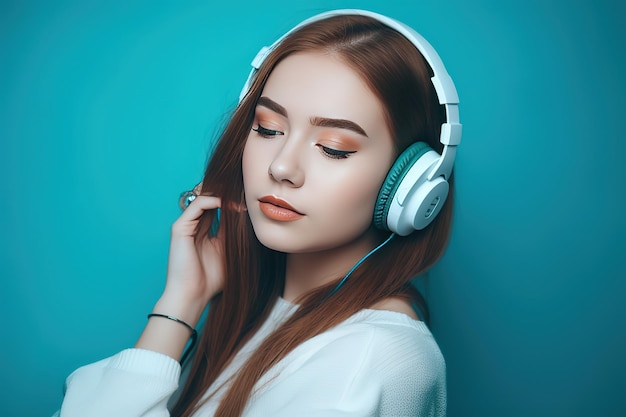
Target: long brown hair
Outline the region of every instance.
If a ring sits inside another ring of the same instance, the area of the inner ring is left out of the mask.
[[[382,103],[389,128],[393,135],[398,153],[415,141],[424,141],[441,153],[439,133],[446,114],[439,104],[430,79],[431,71],[418,50],[405,38],[394,30],[371,18],[360,16],[337,16],[310,24],[287,37],[268,57],[261,67],[248,93],[240,103],[222,134],[205,172],[202,191],[219,195],[223,199],[220,226],[225,231],[225,264],[226,276],[224,290],[211,301],[209,312],[189,376],[179,400],[171,412],[173,416],[189,416],[201,406],[203,397],[210,386],[265,320],[283,288],[285,276],[285,254],[265,248],[255,237],[247,213],[228,208],[243,206],[242,154],[253,120],[255,106],[270,73],[279,62],[294,52],[323,51],[334,55],[356,71]],[[359,311],[391,296],[409,297],[412,293],[410,279],[429,269],[443,253],[449,236],[452,208],[452,192],[438,216],[426,229],[404,237],[397,237],[363,263],[332,297],[326,298],[337,282],[312,290],[298,300],[299,307],[290,318],[264,341],[233,379],[220,404],[215,416],[240,416],[259,378],[301,343],[337,325]],[[199,225],[198,236],[206,236],[216,213],[210,212],[204,215]],[[387,233],[381,231],[381,241]]]

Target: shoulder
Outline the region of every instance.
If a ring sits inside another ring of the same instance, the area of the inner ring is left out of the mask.
[[[446,403],[446,368],[444,358],[434,337],[424,322],[412,319],[404,313],[385,310],[365,310],[354,318],[354,326],[362,325],[371,336],[370,347],[364,361],[364,366],[355,378],[359,378],[366,384],[373,381],[379,385],[379,409],[382,415],[407,415],[430,416],[445,415]],[[345,326],[352,326],[348,321]]]
[[[373,373],[379,373],[383,376],[388,375],[393,378],[405,376],[413,377],[418,371],[422,378],[429,376],[436,378],[445,374],[445,361],[436,341],[427,325],[423,322],[412,318],[408,314],[398,311],[369,309],[362,311],[340,325],[338,329],[344,328],[348,337],[368,339],[367,350],[363,352],[368,356],[368,362]]]
[[[427,385],[445,383],[445,361],[434,337],[424,322],[412,319],[408,315],[395,311],[367,309],[354,315],[337,326],[313,338],[299,346],[292,354],[296,362],[306,362],[312,360],[319,364],[323,363],[330,367],[335,366],[352,373],[355,378],[370,378],[385,386],[391,381],[405,381],[408,388],[416,384]]]
[[[380,310],[393,311],[405,314],[411,318],[417,320],[419,319],[415,311],[408,301],[397,297],[389,297],[371,306],[371,309]]]
[[[372,392],[374,397],[378,399],[377,407],[382,415],[440,415],[446,407],[446,374],[444,358],[432,334],[425,323],[411,318],[405,314],[396,311],[367,309],[360,312],[320,337],[321,348],[315,353],[316,362],[329,364],[328,372],[344,372],[350,381],[344,386],[345,398],[362,398],[363,392]]]
[[[413,319],[405,314],[394,311],[366,309],[356,314],[340,324],[302,343],[260,379],[257,384],[259,390],[254,402],[254,410],[290,410],[295,406],[299,411],[316,409],[351,411],[344,415],[411,416],[444,416],[446,407],[445,378],[445,365],[442,356],[432,335],[424,323]],[[289,415],[265,412],[260,415]]]

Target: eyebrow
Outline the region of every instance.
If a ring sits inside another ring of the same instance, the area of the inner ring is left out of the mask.
[[[288,114],[286,109],[282,106],[269,98],[265,96],[261,96],[258,100],[257,105],[265,107],[275,112],[284,117],[288,117]]]
[[[366,137],[368,137],[364,129],[355,122],[345,119],[337,119],[321,117],[311,117],[310,121],[312,125],[320,127],[326,127],[344,129],[350,130]],[[257,105],[265,107],[273,111],[282,116],[287,118],[288,116],[287,110],[281,105],[265,96],[261,96],[258,100]]]
[[[313,126],[336,128],[350,130],[355,132],[368,138],[368,136],[362,127],[357,124],[356,123],[346,119],[335,119],[318,117],[314,117],[310,119]]]

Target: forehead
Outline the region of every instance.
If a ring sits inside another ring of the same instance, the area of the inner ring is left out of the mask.
[[[379,100],[356,71],[331,54],[312,52],[291,54],[278,64],[270,75],[262,93],[286,108],[290,119],[300,117],[310,118],[316,116],[351,120],[361,125],[367,130],[367,126],[372,130],[382,127],[386,129],[383,108]]]

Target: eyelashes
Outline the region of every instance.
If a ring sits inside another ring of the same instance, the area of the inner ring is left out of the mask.
[[[320,149],[321,152],[326,156],[332,159],[344,159],[348,158],[349,155],[354,153],[357,151],[344,151],[331,148],[321,145],[317,145]]]
[[[348,158],[352,154],[357,152],[355,151],[346,151],[328,147],[320,144],[317,144],[316,146],[324,156],[333,159],[344,159]],[[270,139],[275,137],[284,135],[284,132],[277,130],[269,129],[264,127],[259,123],[257,123],[257,128],[253,127],[252,130],[256,132],[260,136],[264,138]]]
[[[257,132],[260,136],[265,138],[269,138],[277,136],[284,135],[284,132],[279,131],[265,128],[259,124],[257,124],[257,128],[252,128],[253,131]]]

